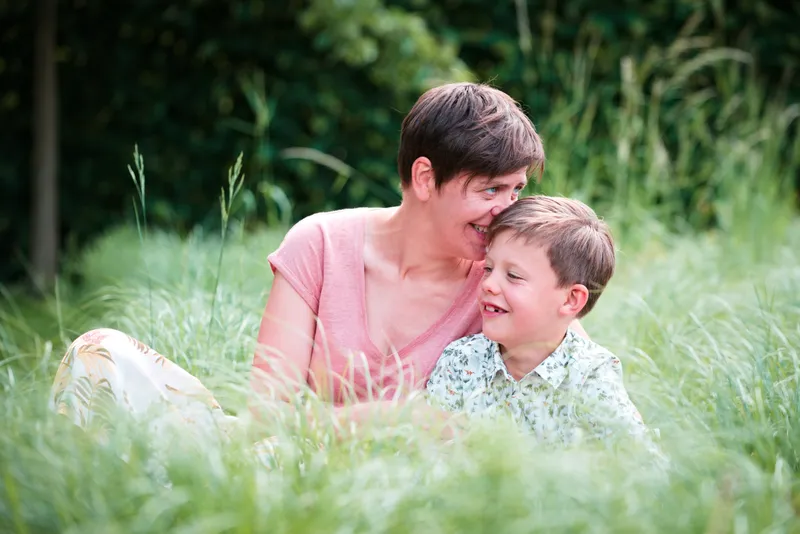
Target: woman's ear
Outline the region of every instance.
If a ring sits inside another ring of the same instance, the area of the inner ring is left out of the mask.
[[[562,315],[576,317],[583,309],[588,301],[589,291],[585,285],[581,284],[572,284],[574,285],[567,287],[566,298],[559,311]]]
[[[435,174],[430,160],[426,157],[419,157],[413,163],[411,169],[411,188],[416,198],[421,201],[425,202],[430,199],[436,189]]]

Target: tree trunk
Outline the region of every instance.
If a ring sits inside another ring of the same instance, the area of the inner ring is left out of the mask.
[[[34,107],[32,167],[33,175],[32,199],[31,266],[35,283],[49,288],[54,282],[57,271],[59,240],[58,188],[58,131],[57,102],[58,94],[56,60],[56,36],[57,0],[37,0],[37,12],[34,69]]]

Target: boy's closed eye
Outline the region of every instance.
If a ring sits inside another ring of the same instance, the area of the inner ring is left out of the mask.
[[[516,281],[521,281],[525,279],[518,274],[512,271],[507,271],[506,276],[510,279]],[[483,269],[484,273],[484,276],[488,276],[493,270],[492,266],[485,265]]]

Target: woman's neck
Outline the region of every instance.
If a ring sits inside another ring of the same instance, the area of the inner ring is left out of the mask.
[[[423,212],[418,208],[405,202],[398,207],[379,211],[368,226],[367,237],[369,243],[377,254],[397,270],[397,275],[402,279],[409,277],[423,277],[429,280],[451,280],[465,277],[473,262],[460,258],[444,255],[440,252],[445,249],[436,237],[440,235]]]

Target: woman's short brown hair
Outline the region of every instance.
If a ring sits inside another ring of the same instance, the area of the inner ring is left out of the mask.
[[[580,201],[566,198],[535,195],[518,200],[494,218],[487,231],[487,242],[489,246],[501,233],[510,232],[514,238],[522,239],[528,244],[545,247],[552,268],[558,278],[559,287],[566,287],[575,284],[583,284],[590,291],[587,302],[577,317],[582,317],[591,311],[615,271],[615,257],[614,242],[608,225],[598,217],[590,207]]]
[[[467,83],[453,83],[431,89],[420,97],[403,121],[398,156],[398,171],[404,187],[410,185],[412,165],[418,157],[427,157],[432,162],[437,188],[465,171],[470,178],[478,176],[493,178],[526,168],[529,172],[543,172],[545,156],[542,142],[531,121],[510,96],[499,90],[483,84]]]

